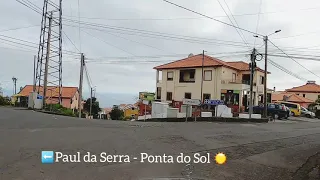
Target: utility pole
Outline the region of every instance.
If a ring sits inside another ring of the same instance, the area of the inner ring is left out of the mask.
[[[249,117],[251,120],[251,118],[253,111],[253,78],[255,67],[256,51],[255,47],[251,55],[251,63],[249,64],[250,68],[250,94],[249,109]]]
[[[36,92],[36,67],[37,57],[38,56],[34,55],[34,65],[33,69],[34,67],[34,71],[33,74],[34,72],[33,77],[33,92]]]
[[[267,52],[268,48],[267,50],[268,44],[268,36],[266,36],[264,37],[265,47],[265,63],[264,78],[264,112],[263,114],[265,119],[267,116],[267,61],[268,63],[267,58]]]
[[[91,92],[90,99],[90,114],[89,112],[90,116],[91,118],[92,112],[92,101],[93,95],[92,97],[93,93],[93,89],[91,86],[91,90],[90,94]]]
[[[83,71],[85,64],[84,58],[85,60],[83,53],[81,53],[81,58],[80,73],[80,78],[79,87],[79,91],[78,106],[79,118],[81,118],[81,114],[82,102],[82,93],[83,77]]]
[[[204,55],[205,51],[203,49],[202,58],[202,71],[201,86],[201,93],[200,100],[201,98],[201,103],[203,103],[203,85],[204,71],[204,59],[205,53]]]
[[[18,79],[14,77],[12,78],[14,85],[14,92],[12,93],[16,94],[17,93],[16,90],[16,83]]]
[[[43,108],[45,108],[46,104],[47,89],[48,79],[48,70],[50,54],[50,48],[51,34],[52,18],[52,11],[49,18],[49,25],[47,41],[47,48],[45,64],[44,80],[43,95]]]

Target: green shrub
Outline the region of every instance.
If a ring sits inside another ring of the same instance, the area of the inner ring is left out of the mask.
[[[73,109],[69,109],[65,108],[62,110],[62,114],[66,115],[67,116],[75,116],[75,115],[72,110]]]
[[[0,96],[0,106],[4,106],[12,104],[10,102],[10,100],[8,97],[4,97]]]

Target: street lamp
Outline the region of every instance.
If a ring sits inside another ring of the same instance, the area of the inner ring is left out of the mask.
[[[267,117],[267,55],[268,37],[274,34],[281,32],[281,30],[277,30],[272,33],[263,37],[263,38],[265,45],[265,63],[264,80],[264,101],[263,99],[264,103],[264,117]],[[254,37],[260,37],[256,35],[255,35]]]

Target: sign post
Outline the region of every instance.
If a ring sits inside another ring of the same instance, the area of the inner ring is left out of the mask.
[[[197,99],[183,99],[183,104],[187,105],[186,108],[186,123],[187,121],[188,113],[189,111],[188,112],[190,105],[192,108],[192,105],[197,106],[199,106],[201,104],[201,100]],[[196,115],[195,117],[195,122],[196,120]],[[192,109],[191,110],[192,112]]]
[[[145,113],[144,111],[145,116],[144,121],[146,121],[146,110],[147,106],[149,103],[149,101],[147,100],[143,100],[143,104],[145,105]]]

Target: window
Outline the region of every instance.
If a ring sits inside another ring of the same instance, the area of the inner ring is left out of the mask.
[[[167,79],[168,81],[172,81],[173,79],[173,72],[171,71],[169,72],[167,72]]]
[[[191,99],[191,93],[185,93],[185,99]]]
[[[167,101],[171,101],[172,99],[172,92],[167,92],[167,98],[166,96]]]
[[[157,99],[161,99],[161,87],[157,87]]]
[[[195,69],[187,69],[185,70],[180,70],[180,74],[179,81],[181,83],[195,83]]]
[[[318,95],[318,99],[320,99],[320,95]]]
[[[204,81],[211,81],[212,79],[212,70],[205,70],[204,73]]]
[[[190,72],[190,79],[194,79],[195,75],[195,70],[194,72]]]
[[[211,97],[211,94],[203,94],[203,100],[209,99],[210,101]]]
[[[305,94],[303,94],[303,97],[305,97]]]
[[[264,76],[260,76],[260,84],[264,84]]]
[[[236,73],[232,73],[232,82],[236,82]]]

